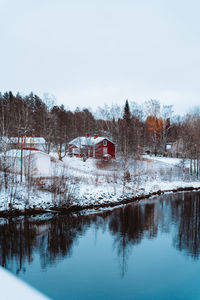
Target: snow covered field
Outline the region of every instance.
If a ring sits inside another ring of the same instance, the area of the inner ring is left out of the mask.
[[[183,164],[182,160],[177,158],[151,157],[147,155],[143,156],[136,160],[129,158],[127,165],[128,176],[124,182],[124,170],[123,159],[121,158],[108,162],[104,162],[90,158],[85,161],[80,158],[65,156],[60,162],[56,153],[45,154],[39,152],[30,155],[33,168],[31,171],[31,180],[27,178],[27,174],[23,175],[23,184],[20,183],[20,174],[16,175],[13,169],[11,173],[7,173],[7,179],[2,172],[2,180],[0,194],[0,211],[8,210],[11,206],[15,209],[23,210],[26,208],[37,208],[48,209],[56,206],[69,205],[75,205],[84,206],[111,203],[117,203],[124,199],[144,195],[161,190],[164,191],[178,188],[195,187],[200,187],[200,183],[198,179],[189,175],[187,161]],[[17,167],[15,163],[15,170],[19,171],[19,166],[20,160]],[[7,187],[4,181],[7,180]]]

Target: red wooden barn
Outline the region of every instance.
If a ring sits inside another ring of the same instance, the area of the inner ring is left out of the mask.
[[[98,135],[94,135],[93,137],[86,135],[88,136],[82,137],[78,137],[73,140],[69,142],[69,154],[74,155],[78,157],[87,156],[85,157],[102,158],[115,158],[115,144],[106,137],[99,137]]]

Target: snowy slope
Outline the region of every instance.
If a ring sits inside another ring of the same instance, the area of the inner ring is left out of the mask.
[[[59,162],[57,153],[44,154],[38,151],[34,158],[34,162],[35,166],[33,175],[36,185],[28,185],[24,176],[22,185],[16,183],[12,186],[12,182],[20,182],[19,178],[13,181],[11,174],[7,189],[4,182],[0,191],[0,210],[9,209],[10,197],[12,195],[12,206],[19,209],[24,209],[26,202],[26,207],[32,207],[49,208],[55,205],[64,204],[69,198],[72,204],[85,206],[91,204],[116,203],[124,198],[145,195],[160,190],[171,190],[180,187],[199,187],[200,183],[197,178],[189,176],[184,169],[180,159],[144,156],[137,160],[129,158],[126,168],[129,173],[129,177],[124,184],[124,171],[123,158],[119,158],[108,163],[90,158],[85,161],[80,158],[66,156]],[[52,187],[64,189],[64,195],[54,195]],[[46,162],[43,157],[47,158]]]

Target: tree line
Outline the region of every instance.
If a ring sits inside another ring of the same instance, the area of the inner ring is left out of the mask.
[[[47,151],[50,151],[52,146],[56,147],[60,152],[66,150],[69,141],[78,136],[84,136],[86,133],[91,135],[98,134],[101,136],[106,136],[116,143],[118,153],[122,153],[128,155],[136,155],[147,150],[155,154],[166,154],[166,147],[167,143],[173,143],[177,142],[177,155],[197,160],[194,168],[198,169],[198,165],[200,144],[200,110],[197,109],[182,117],[173,115],[173,105],[161,106],[158,100],[148,100],[141,106],[134,102],[126,101],[124,106],[114,105],[100,107],[94,112],[87,108],[82,109],[78,108],[74,111],[65,108],[64,105],[56,105],[47,94],[43,99],[33,93],[23,96],[18,93],[15,95],[11,92],[0,93],[0,136],[5,136],[9,137],[22,135],[31,136],[39,136],[44,137],[47,143]]]

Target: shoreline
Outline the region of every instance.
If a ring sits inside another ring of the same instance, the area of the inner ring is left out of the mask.
[[[160,196],[161,194],[172,193],[181,192],[200,191],[200,186],[198,187],[194,187],[190,186],[192,187],[181,187],[172,189],[164,190],[160,190],[160,189],[154,192],[151,192],[147,194],[143,194],[129,198],[125,196],[124,199],[117,201],[113,202],[96,204],[82,205],[77,205],[62,206],[56,207],[58,206],[51,207],[47,209],[39,208],[32,208],[20,210],[18,209],[6,210],[0,211],[0,218],[6,218],[23,216],[40,215],[49,213],[56,214],[65,214],[78,212],[86,210],[97,210],[101,208],[105,208],[114,207],[131,203],[142,200],[147,199],[153,196]]]

